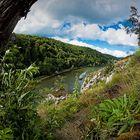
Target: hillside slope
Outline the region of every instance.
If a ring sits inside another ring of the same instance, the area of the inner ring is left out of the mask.
[[[53,39],[42,37],[28,35],[16,34],[12,39],[12,40],[9,44],[10,49],[7,52],[5,56],[4,62],[7,63],[11,64],[17,68],[24,68],[34,63],[39,67],[40,71],[40,75],[48,75],[62,71],[66,69],[77,67],[94,66],[103,66],[107,64],[109,60],[115,60],[116,58],[112,56],[104,54],[101,53],[97,51],[86,47],[83,47],[67,44]]]
[[[65,100],[59,103],[54,106],[54,104],[48,104],[46,101],[44,104],[40,105],[38,109],[38,113],[44,121],[45,116],[47,117],[46,121],[47,123],[49,120],[49,124],[54,126],[52,128],[48,128],[48,133],[50,137],[51,134],[51,139],[74,140],[99,140],[97,139],[104,140],[135,140],[140,138],[140,124],[139,126],[140,118],[140,105],[139,101],[140,99],[139,95],[140,87],[140,50],[135,55],[129,58],[129,57],[116,63],[113,68],[111,67],[107,67],[97,72],[90,75],[89,76],[87,83],[88,84],[92,78],[96,76],[97,81],[92,83],[92,85],[81,94],[77,93],[72,95]],[[98,78],[99,73],[103,73],[100,75],[104,75],[105,78],[102,77]],[[50,116],[46,116],[46,114],[51,114]],[[55,109],[55,113],[53,112]]]

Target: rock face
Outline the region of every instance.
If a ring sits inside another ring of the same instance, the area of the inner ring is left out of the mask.
[[[50,94],[49,93],[45,99],[45,102],[47,102],[51,101],[55,103],[57,105],[60,101],[65,100],[68,96],[67,95],[58,97],[53,96],[55,95]]]
[[[111,72],[107,75],[104,74],[104,70],[102,69],[103,70],[99,70],[89,81],[89,77],[86,77],[86,78],[82,86],[81,87],[81,93],[82,93],[88,89],[96,84],[101,81],[105,81],[106,84],[110,82],[112,79],[115,73],[114,71]]]
[[[109,73],[109,76],[105,75],[104,73],[104,69],[100,69],[102,70],[97,71],[97,73],[95,73],[90,79],[90,76],[88,76],[86,77],[84,82],[82,86],[81,87],[81,93],[82,93],[96,84],[100,81],[105,81],[107,83],[112,80],[112,78],[114,74],[113,71],[110,75]]]
[[[115,73],[119,70],[120,70],[124,69],[127,64],[129,57],[128,57],[124,58],[125,59],[119,61],[115,64],[115,68],[110,72],[107,74],[105,72],[105,68],[103,68],[98,71],[91,76],[92,75],[87,75],[84,81],[82,86],[81,87],[81,93],[85,92],[87,90],[95,85],[99,82],[101,81],[105,81],[106,84],[110,82],[111,80],[112,82],[112,79]]]
[[[113,73],[107,77],[106,78],[106,84],[110,82],[112,80],[114,73]]]

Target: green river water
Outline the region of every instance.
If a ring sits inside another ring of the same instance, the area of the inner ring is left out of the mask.
[[[56,81],[58,82],[62,82],[60,83],[63,84],[69,93],[72,93],[74,86],[74,84],[77,76],[78,78],[82,73],[86,72],[86,74],[87,74],[94,71],[98,70],[100,68],[94,67],[84,67],[86,68],[82,68],[75,70],[74,70],[60,74],[61,75],[54,76],[47,78],[45,78],[39,82],[38,86],[36,87],[39,89],[49,88],[49,89],[54,87],[56,83]],[[84,78],[81,80],[78,79],[79,89],[80,90],[82,83],[83,85],[84,79]]]

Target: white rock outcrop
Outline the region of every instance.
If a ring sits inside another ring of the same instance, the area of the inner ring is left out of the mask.
[[[112,72],[109,73],[111,74],[105,75],[104,73],[104,69],[100,69],[94,76],[91,77],[93,78],[89,78],[89,76],[86,77],[83,84],[82,83],[81,89],[81,93],[82,93],[92,87],[96,84],[101,81],[105,81],[106,84],[111,81],[114,75],[114,74],[113,70]]]
[[[81,93],[82,93],[91,87],[99,81],[102,80],[106,80],[106,79],[102,73],[103,69],[99,70],[92,78],[90,78],[87,76],[84,81],[84,82],[81,87]],[[87,83],[87,81],[88,81],[88,82]]]
[[[50,94],[49,93],[45,99],[46,102],[51,101],[55,103],[56,104],[57,104],[61,101],[66,99],[67,98],[67,94],[66,96],[55,97],[54,95]]]
[[[110,80],[111,82],[114,75],[114,73],[113,73],[107,77],[106,80],[106,84],[110,82]]]

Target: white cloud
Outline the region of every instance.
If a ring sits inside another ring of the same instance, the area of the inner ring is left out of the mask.
[[[43,6],[43,3],[40,1],[36,3],[33,7],[31,11],[31,13],[29,13],[26,20],[22,19],[21,20],[18,24],[14,31],[18,33],[25,33],[34,34],[39,32],[43,29],[45,28],[49,28],[53,29],[58,27],[60,26],[60,22],[58,20],[54,19],[49,15],[48,14],[43,8],[42,10]]]
[[[45,8],[45,4],[44,6],[45,9],[47,9],[48,14],[50,15],[54,18],[60,20],[64,20],[71,16],[78,18],[80,17],[81,18],[91,23],[103,24],[110,23],[121,20],[125,18],[128,18],[129,14],[130,6],[135,5],[138,7],[140,6],[140,1],[138,0],[132,1],[134,0],[48,0],[48,2],[47,2],[44,0],[41,1],[47,4],[47,5]]]
[[[102,31],[99,27],[98,25],[101,24],[107,25],[108,24],[113,23],[120,20],[123,20],[128,17],[130,13],[129,10],[131,5],[137,5],[138,8],[140,4],[140,0],[135,0],[135,2],[132,2],[132,0],[38,0],[33,6],[30,13],[28,15],[26,20],[21,20],[15,30],[15,32],[19,33],[38,34],[44,34],[56,36],[60,35],[61,36],[70,36],[75,39],[73,43],[80,43],[76,41],[78,37],[85,39],[90,39],[95,40],[97,39],[105,41],[112,45],[120,44],[121,45],[133,46],[137,46],[137,38],[134,34],[130,37],[123,29],[122,25],[120,25],[121,29],[116,30],[112,28],[110,28],[106,31]],[[63,31],[58,27],[62,27],[62,23],[66,22],[64,21],[70,21],[72,24],[72,28]],[[84,22],[88,23],[85,27],[82,22]]]
[[[131,5],[136,5],[136,7],[140,7],[140,0],[134,0],[136,1],[128,0],[39,0],[32,6],[31,11],[28,15],[28,17],[25,21],[23,20],[19,23],[15,30],[15,32],[26,33],[38,33],[41,29],[41,31],[45,28],[52,28],[52,29],[57,27],[63,22],[68,20],[71,21],[76,21],[80,20],[85,21],[92,24],[94,23],[99,24],[111,24],[128,18],[130,14],[129,10]]]
[[[117,30],[112,28],[107,29],[109,30],[103,31],[102,28],[101,30],[97,24],[89,24],[85,25],[81,23],[80,24],[74,25],[72,28],[65,32],[67,32],[67,33],[72,35],[75,38],[91,39],[95,40],[99,39],[97,40],[102,40],[107,42],[112,45],[119,45],[117,44],[132,46],[137,46],[137,36],[134,34],[131,35],[127,34],[123,26],[122,28]]]
[[[96,47],[96,51],[97,49],[100,53],[101,52],[105,54],[109,54],[116,57],[125,57],[129,55],[135,53],[133,52],[129,52],[129,54],[126,52],[118,50],[110,50],[106,48],[104,48]]]
[[[137,36],[134,34],[131,35],[131,36],[125,32],[127,31],[123,30],[125,29],[123,28],[116,30],[112,28],[110,28],[106,31],[102,31],[101,35],[101,39],[103,39],[103,40],[108,42],[109,43],[113,45],[118,44],[132,46],[137,46],[137,41],[138,43]]]
[[[95,46],[85,43],[81,41],[75,40],[77,39],[71,40],[67,38],[54,37],[54,39],[67,43],[74,45],[83,46],[84,47],[88,47],[98,51],[105,54],[109,54],[112,55],[116,57],[125,57],[133,53],[134,52],[130,52],[129,54],[126,52],[118,50],[112,50],[105,48],[103,48]]]

